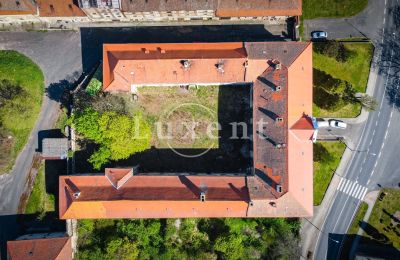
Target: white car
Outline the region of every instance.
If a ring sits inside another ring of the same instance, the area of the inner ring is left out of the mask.
[[[324,31],[313,31],[311,34],[312,39],[315,40],[326,40],[328,36],[328,33]]]
[[[334,128],[345,129],[347,128],[347,124],[344,122],[337,120],[329,120],[329,125]]]
[[[317,121],[318,128],[328,128],[330,125],[328,121]]]

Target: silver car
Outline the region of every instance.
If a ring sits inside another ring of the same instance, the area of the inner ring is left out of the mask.
[[[328,33],[324,31],[315,31],[311,33],[311,36],[313,40],[323,40],[327,39],[328,35]]]

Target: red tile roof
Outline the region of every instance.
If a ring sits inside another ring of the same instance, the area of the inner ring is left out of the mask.
[[[217,44],[209,43],[196,43],[194,44],[105,44],[103,47],[103,69],[104,73],[103,82],[103,86],[109,91],[117,91],[124,90],[129,91],[132,84],[141,85],[162,84],[166,83],[179,84],[188,84],[196,82],[209,83],[225,83],[244,82],[244,77],[246,52],[242,43],[233,43]],[[222,70],[218,70],[217,65],[222,63]],[[183,66],[185,61],[188,61],[188,67]]]
[[[37,0],[38,7],[39,11],[39,16],[46,17],[67,17],[82,16],[86,16],[85,14],[79,7],[75,2],[74,0]]]
[[[218,0],[218,6],[216,12],[216,16],[223,17],[249,17],[272,16],[298,16],[302,14],[302,0]]]
[[[129,170],[106,170],[106,174],[112,171],[118,173],[116,179],[128,179],[116,189],[116,181],[102,176],[60,176],[60,218],[95,218],[202,217],[298,217],[311,216],[313,211],[312,203],[313,149],[311,138],[314,130],[308,119],[312,113],[312,43],[289,42],[271,43],[259,43],[155,44],[105,45],[103,67],[105,91],[130,91],[130,84],[145,84],[144,76],[140,76],[137,82],[135,78],[128,84],[116,79],[115,70],[121,58],[125,63],[125,67],[135,68],[138,58],[145,68],[149,62],[160,69],[152,70],[153,83],[162,84],[222,82],[231,82],[232,77],[225,81],[215,76],[215,60],[230,59],[235,64],[226,71],[236,71],[236,77],[252,84],[253,90],[253,160],[254,172],[250,176],[244,177],[214,176],[185,176],[141,175],[125,177]],[[182,69],[178,61],[182,59],[201,60],[210,67],[200,69],[192,68],[189,83],[185,77],[172,78],[164,72]],[[200,202],[200,194],[205,188],[206,202]],[[133,75],[140,75],[143,71],[133,69]],[[264,123],[260,128],[258,123],[261,119]],[[132,75],[128,69],[125,76]],[[161,56],[168,53],[167,59]]]
[[[57,238],[45,238],[37,239],[23,240],[7,241],[7,253],[10,260],[44,260],[42,259],[51,260],[72,260],[72,256],[71,237],[59,237]]]
[[[149,12],[158,11],[162,12],[181,11],[213,10],[216,12],[216,16],[223,17],[239,17],[244,16],[249,17],[272,16],[294,16],[301,15],[302,11],[302,0],[221,0],[170,0],[166,1],[162,0],[139,0],[135,1],[127,0],[121,0],[121,10],[124,12]]]
[[[0,0],[0,15],[21,15],[32,14],[36,14],[36,8],[35,3],[31,0]]]

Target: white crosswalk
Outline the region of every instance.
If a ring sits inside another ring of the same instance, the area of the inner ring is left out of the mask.
[[[360,200],[362,200],[366,194],[368,189],[368,188],[361,185],[356,182],[343,178],[341,178],[338,186],[337,189],[338,190],[342,192]]]

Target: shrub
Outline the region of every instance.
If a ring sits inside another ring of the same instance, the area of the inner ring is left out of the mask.
[[[87,87],[86,86],[86,91],[90,96],[94,96],[98,94],[100,91],[102,87],[102,83],[97,79],[96,78],[92,78]]]
[[[319,42],[314,44],[314,50],[318,53],[325,55],[329,57],[334,58],[339,62],[344,62],[347,60],[351,53],[347,50],[343,43],[333,40],[329,40],[325,42]]]

